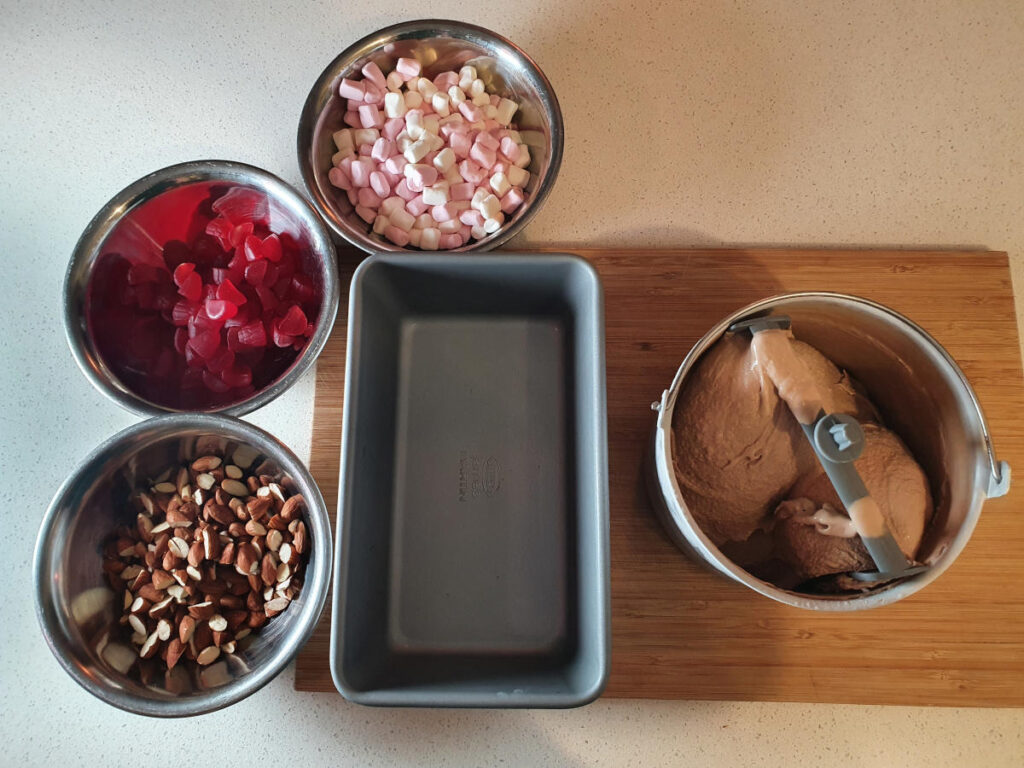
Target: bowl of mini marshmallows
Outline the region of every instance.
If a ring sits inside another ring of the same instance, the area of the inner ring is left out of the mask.
[[[336,234],[364,251],[461,251],[494,249],[517,234],[539,209],[553,185],[561,163],[564,139],[561,111],[549,81],[526,53],[504,37],[477,26],[448,20],[423,20],[400,23],[364,37],[337,56],[318,78],[305,103],[298,130],[299,167],[316,208]]]

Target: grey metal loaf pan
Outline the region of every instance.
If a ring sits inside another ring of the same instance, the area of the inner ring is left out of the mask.
[[[349,700],[376,705],[515,707],[569,707],[589,703],[603,691],[609,664],[609,569],[606,411],[602,290],[598,276],[586,261],[570,255],[374,255],[357,268],[351,287],[331,650],[331,671],[339,691]]]

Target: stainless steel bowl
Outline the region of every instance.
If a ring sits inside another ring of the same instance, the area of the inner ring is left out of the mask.
[[[490,90],[522,104],[515,120],[521,130],[534,131],[541,139],[531,145],[530,179],[525,189],[525,201],[497,232],[453,251],[487,250],[498,247],[516,235],[537,212],[552,189],[562,161],[564,135],[561,111],[551,84],[533,60],[524,51],[505,38],[481,27],[456,21],[431,19],[405,22],[382,29],[354,43],[331,62],[316,81],[304,105],[298,128],[298,159],[302,177],[315,206],[337,235],[366,252],[419,250],[399,247],[371,232],[367,224],[356,215],[345,193],[332,186],[327,177],[335,149],[332,138],[334,132],[344,127],[342,101],[336,90],[342,78],[361,78],[360,70],[369,62],[376,62],[385,73],[393,70],[398,57],[417,58],[421,63],[426,77],[472,64]]]
[[[34,577],[37,615],[47,644],[66,671],[89,692],[116,707],[139,714],[166,717],[190,716],[217,710],[243,699],[269,682],[285,667],[313,632],[326,600],[331,567],[331,530],[325,503],[308,470],[289,449],[265,431],[234,418],[207,414],[177,414],[154,418],[131,427],[110,438],[89,455],[59,489],[45,515],[35,548]],[[107,632],[120,612],[120,598],[107,589],[101,564],[103,544],[117,525],[135,521],[126,501],[131,490],[166,467],[195,456],[197,438],[208,436],[221,442],[229,452],[240,444],[256,450],[267,464],[261,471],[280,477],[307,501],[304,517],[311,541],[303,588],[289,608],[265,625],[247,649],[218,662],[231,679],[218,687],[203,689],[194,680],[192,693],[174,694],[157,685],[147,686],[113,669],[104,657]]]
[[[114,196],[89,223],[75,247],[66,274],[64,288],[64,325],[69,346],[79,366],[96,388],[126,409],[142,415],[155,415],[178,410],[148,400],[131,390],[102,358],[88,329],[86,303],[89,280],[106,244],[130,212],[167,192],[197,183],[220,182],[252,188],[264,193],[270,202],[271,216],[298,229],[310,244],[312,256],[306,265],[321,285],[323,298],[314,333],[298,357],[281,376],[245,399],[209,411],[237,415],[248,413],[270,402],[290,387],[316,360],[331,333],[339,302],[340,288],[333,242],[320,217],[296,190],[269,172],[241,163],[218,160],[205,160],[184,163],[161,169],[138,180]]]
[[[650,477],[655,508],[670,536],[683,551],[699,563],[774,600],[800,608],[827,611],[852,611],[887,605],[914,594],[943,574],[965,547],[978,520],[984,500],[1004,495],[1009,489],[1010,467],[997,460],[981,406],[966,377],[942,346],[922,328],[892,309],[860,297],[826,292],[802,292],[768,298],[742,308],[714,326],[687,354],[671,385],[653,407],[657,412]],[[926,531],[917,558],[931,567],[922,573],[855,595],[812,595],[784,589],[756,577],[727,558],[700,529],[689,509],[673,470],[672,425],[675,404],[691,371],[705,352],[737,321],[769,314],[786,314],[792,318],[795,337],[814,346],[861,383],[892,429],[904,440],[928,477],[936,505],[934,518]]]

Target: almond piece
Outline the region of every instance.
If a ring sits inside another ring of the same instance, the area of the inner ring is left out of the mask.
[[[178,636],[182,643],[188,643],[194,634],[197,622],[195,618],[190,615],[183,616],[178,626]]]
[[[239,480],[244,476],[244,471],[240,467],[230,464],[223,467],[227,478]]]
[[[267,622],[268,616],[263,610],[256,610],[249,613],[248,626],[251,629],[257,629]]]
[[[219,600],[219,606],[224,609],[239,609],[243,607],[244,602],[241,596],[233,594],[223,594]]]
[[[146,659],[151,658],[156,655],[156,654],[159,649],[159,639],[156,631],[148,636],[140,649],[139,654],[141,658]]]
[[[249,495],[249,491],[246,485],[238,480],[229,478],[227,478],[220,483],[220,487],[226,492],[236,497],[244,497]]]
[[[290,522],[298,516],[305,503],[303,496],[299,493],[288,498],[284,503],[281,509],[280,514],[284,519]]]
[[[219,538],[211,528],[204,528],[201,533],[201,539],[205,558],[209,560],[216,560],[220,552],[220,543]]]
[[[268,552],[262,559],[261,570],[261,577],[263,584],[268,586],[274,583],[277,570],[273,561],[272,555]]]
[[[257,573],[260,565],[258,553],[249,542],[244,542],[237,547],[238,552],[235,563],[237,570],[243,575],[253,575]]]
[[[278,567],[276,573],[276,582],[280,583],[291,578],[291,568],[287,562],[282,562]]]
[[[252,536],[265,536],[267,532],[266,528],[258,522],[251,520],[249,520],[244,527],[245,532]]]
[[[215,485],[216,481],[215,477],[211,474],[205,472],[198,475],[196,479],[196,482],[199,488],[203,490],[210,490]]]
[[[221,553],[218,562],[223,565],[230,565],[234,563],[236,552],[236,544],[232,541],[227,542],[221,551]]]
[[[250,591],[246,599],[246,607],[250,612],[257,611],[262,609],[263,601],[258,591]]]
[[[143,598],[151,603],[156,603],[165,598],[163,591],[158,589],[150,583],[142,586],[137,591],[137,597]]]
[[[165,641],[169,639],[171,635],[171,623],[166,619],[162,619],[157,623],[156,633],[160,641]]]
[[[282,544],[283,542],[283,535],[280,530],[272,529],[267,532],[265,541],[267,549],[272,552],[277,552]]]
[[[248,611],[242,610],[233,610],[225,614],[225,618],[229,629],[236,632],[239,628],[245,624],[248,617]]]
[[[202,576],[201,571],[195,566],[190,565],[184,570],[189,578],[195,581],[202,581]]]
[[[226,505],[222,505],[215,502],[208,502],[204,509],[209,510],[209,514],[212,519],[222,525],[227,526],[236,521],[235,513]]]
[[[186,595],[185,588],[181,585],[176,583],[167,588],[167,592],[168,596],[180,604],[185,600]]]
[[[210,664],[217,659],[220,654],[220,648],[215,645],[210,645],[199,652],[196,657],[196,662],[201,665],[205,666]]]
[[[152,602],[141,596],[135,598],[130,607],[130,611],[133,613],[143,613],[148,611],[152,604]]]
[[[174,577],[166,571],[160,569],[153,571],[151,579],[152,586],[158,590],[165,590],[173,584],[176,583]]]
[[[175,493],[177,489],[174,483],[165,481],[155,484],[152,488],[152,490],[157,493],[167,494],[171,494]]]
[[[178,636],[171,639],[166,647],[166,662],[168,670],[173,669],[183,653],[185,649],[185,643],[182,642]]]
[[[166,517],[167,522],[176,528],[186,528],[191,526],[194,521],[180,506],[173,511],[169,510]]]
[[[169,530],[172,526],[165,521],[153,526],[150,532],[153,536],[157,536],[159,534]]]
[[[168,545],[169,551],[173,553],[176,557],[183,559],[187,558],[189,551],[189,544],[180,537],[175,536],[169,541]]]
[[[214,615],[216,609],[213,603],[209,601],[205,601],[188,607],[189,615],[198,620],[207,619]]]
[[[270,490],[268,486],[264,486],[257,490],[256,494],[257,498],[270,498],[271,494]]]
[[[170,612],[171,608],[171,604],[174,598],[172,597],[166,597],[166,598],[152,605],[147,614],[152,618],[158,619],[162,618]]]
[[[198,507],[202,507],[206,499],[203,488],[197,488],[193,493],[193,501]]]
[[[264,606],[264,610],[269,618],[285,610],[288,606],[290,601],[284,597],[275,597],[275,598],[266,602]]]
[[[215,614],[207,621],[212,631],[217,632],[222,632],[228,629],[228,623],[225,617],[219,614]]]
[[[195,567],[201,564],[205,558],[205,552],[202,543],[198,542],[193,542],[187,552],[187,559],[189,566]]]
[[[138,498],[147,516],[152,516],[157,509],[151,496],[144,492],[140,492]]]
[[[236,642],[241,640],[250,635],[252,630],[246,627],[236,632],[235,639]]]
[[[232,460],[235,465],[243,469],[247,469],[261,453],[257,450],[247,445],[241,445],[237,447],[232,456]]]
[[[277,483],[270,483],[267,487],[269,488],[271,496],[279,502],[283,503],[287,500],[283,488]]]
[[[307,543],[307,530],[305,524],[300,520],[293,535],[292,545],[295,551],[301,555],[306,551]]]
[[[227,654],[231,654],[235,652],[236,648],[236,644],[234,640],[225,642],[221,645],[221,649],[223,653]]]
[[[126,581],[133,581],[144,569],[138,565],[132,565],[123,569],[119,575],[123,579]]]
[[[196,459],[191,465],[192,470],[199,473],[205,473],[222,465],[222,460],[219,456],[213,455],[207,455]]]
[[[128,622],[135,634],[147,634],[147,629],[144,622],[135,614],[130,614],[128,617]]]
[[[270,529],[273,529],[281,531],[287,530],[288,522],[279,514],[274,514],[269,520],[266,526]]]
[[[245,525],[236,520],[228,526],[228,533],[236,539],[240,538],[246,535]]]
[[[278,553],[280,559],[282,563],[286,563],[290,565],[297,561],[298,555],[291,544],[286,542],[280,546]]]

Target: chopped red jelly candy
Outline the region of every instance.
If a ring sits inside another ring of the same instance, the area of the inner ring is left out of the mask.
[[[198,332],[189,342],[189,346],[200,356],[205,360],[211,359],[216,353],[220,346],[220,338],[218,332],[209,330]]]
[[[205,232],[216,239],[220,246],[225,250],[231,247],[231,240],[235,227],[227,218],[219,217],[210,221],[205,228]]]
[[[176,328],[174,335],[174,346],[179,355],[185,355],[187,343],[189,339],[187,330],[184,328]]]
[[[220,299],[206,299],[205,306],[206,314],[213,320],[225,320],[237,314],[238,308],[236,304]]]
[[[308,323],[308,321],[302,309],[296,305],[291,305],[278,323],[278,327],[282,334],[296,336],[304,334]]]
[[[222,282],[217,289],[217,298],[238,305],[246,304],[247,298],[229,279]]]
[[[210,390],[217,393],[225,393],[231,389],[229,385],[216,375],[207,370],[203,370],[202,375],[203,384]]]
[[[254,229],[254,226],[252,222],[247,222],[235,226],[230,236],[230,246],[233,248],[242,244],[248,236],[252,234]]]
[[[207,367],[211,372],[219,374],[226,369],[232,366],[235,361],[235,352],[226,347],[222,347],[214,356],[207,361]]]
[[[279,262],[282,258],[282,247],[281,242],[277,235],[272,234],[262,240],[262,252],[264,258],[271,262]]]
[[[291,346],[294,342],[294,337],[290,335],[286,334],[281,331],[276,320],[272,325],[271,335],[274,343],[277,347],[283,348]]]
[[[189,276],[195,272],[195,264],[191,262],[183,262],[174,269],[173,276],[174,283],[177,287],[181,288],[184,282]]]
[[[194,315],[196,310],[185,301],[181,300],[176,303],[172,310],[172,323],[176,326],[186,326],[190,318]]]
[[[250,385],[252,380],[252,374],[251,370],[248,366],[236,364],[223,372],[221,376],[225,384],[231,387],[242,387]]]
[[[258,285],[262,283],[267,273],[268,262],[264,260],[259,260],[251,263],[246,266],[244,274],[245,281],[251,285]]]
[[[267,343],[267,337],[265,328],[262,322],[256,320],[238,329],[237,338],[240,343],[248,346],[257,347],[265,347]]]
[[[237,353],[247,351],[248,347],[243,343],[239,339],[240,328],[236,327],[226,329],[226,339],[228,348]]]
[[[263,312],[273,312],[277,307],[279,303],[278,299],[271,289],[264,284],[254,286],[261,305]]]
[[[311,301],[315,296],[315,288],[312,279],[306,275],[301,273],[297,273],[292,276],[290,286],[290,297],[294,300],[301,302]]]
[[[202,293],[202,281],[198,273],[194,272],[184,279],[178,291],[184,298],[190,302],[196,303],[200,300]]]

